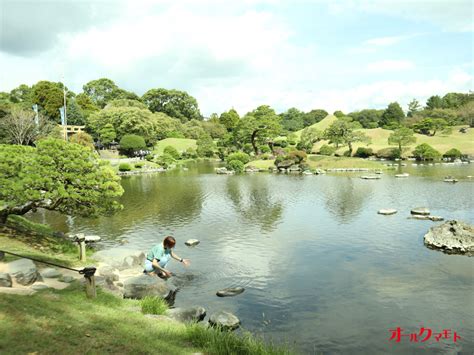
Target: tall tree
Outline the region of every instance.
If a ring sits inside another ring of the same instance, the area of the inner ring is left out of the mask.
[[[401,156],[402,150],[404,146],[407,146],[416,142],[416,138],[414,135],[414,131],[406,127],[402,127],[398,129],[397,129],[392,133],[390,135],[388,139],[388,144],[391,145],[397,145]]]
[[[405,115],[400,105],[396,102],[391,102],[388,106],[382,115],[380,122],[380,125],[384,128],[389,129],[393,129],[399,127],[405,117]]]
[[[93,216],[101,214],[112,213],[122,207],[116,200],[123,192],[119,179],[110,167],[104,166],[91,150],[81,145],[70,143],[60,139],[46,139],[38,142],[36,148],[16,145],[0,145],[0,199],[4,205],[0,212],[0,224],[4,224],[10,214],[23,215],[32,210],[39,208],[56,211],[70,215]]]
[[[59,108],[64,106],[64,98],[63,87],[61,83],[57,83],[46,81],[40,81],[34,85],[33,84],[32,91],[33,103],[38,104],[40,108],[40,112],[46,117],[52,121],[56,123],[60,123],[60,115]],[[73,96],[73,92],[68,92],[68,96],[69,98]]]
[[[118,87],[115,82],[110,79],[106,78],[100,78],[102,79],[93,80],[84,85],[83,88],[84,93],[90,98],[93,104],[100,108],[104,108],[110,101],[117,99],[128,99],[139,100],[139,97],[135,93],[127,91]]]
[[[328,117],[328,112],[324,110],[320,109],[314,109],[304,114],[303,121],[304,128],[319,122],[325,118],[327,115]]]
[[[379,127],[380,121],[383,114],[385,110],[365,109],[358,112],[353,112],[347,115],[355,121],[360,123],[362,127],[370,129]]]
[[[420,105],[418,100],[414,99],[408,103],[408,111],[407,115],[408,117],[412,117],[415,114],[421,110],[421,105]]]
[[[360,142],[369,142],[370,138],[361,131],[355,131],[361,126],[357,122],[353,122],[349,117],[344,117],[339,119],[332,124],[325,130],[324,134],[324,138],[335,144],[337,148],[339,144],[347,144],[349,149],[349,154],[352,155],[353,147],[353,143]]]
[[[426,108],[432,110],[438,108],[443,108],[444,104],[443,101],[441,97],[437,95],[435,95],[430,97],[429,97],[426,103]]]
[[[203,120],[199,110],[197,100],[186,92],[175,90],[169,90],[162,88],[148,90],[142,97],[142,100],[152,112],[162,112],[171,117],[177,118],[184,122],[194,119]]]
[[[263,105],[248,113],[240,120],[236,130],[236,140],[245,143],[250,142],[256,155],[259,154],[258,146],[268,143],[270,141],[280,133],[281,129],[280,118],[270,106],[266,105]]]
[[[32,88],[27,85],[23,84],[21,84],[10,92],[10,98],[11,102],[16,103],[24,103],[28,106],[32,104],[33,100],[32,93]]]
[[[304,118],[305,114],[301,111],[296,108],[290,108],[285,112],[281,114],[280,115],[282,119],[281,122],[283,129],[294,132],[304,128]]]
[[[233,108],[228,111],[221,114],[219,118],[220,123],[224,125],[229,133],[230,132],[231,132],[237,125],[240,119],[240,117],[236,110],[235,111]]]

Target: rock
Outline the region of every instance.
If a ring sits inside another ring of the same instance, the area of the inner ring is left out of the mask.
[[[428,208],[424,207],[416,207],[411,210],[411,214],[414,215],[428,215],[430,214],[430,210]]]
[[[456,253],[468,253],[470,254],[474,253],[474,226],[464,222],[452,220],[431,228],[424,237],[424,243],[430,247],[442,249],[449,252]]]
[[[36,283],[32,285],[31,288],[36,291],[42,290],[50,288],[48,285],[44,284],[38,284]]]
[[[362,179],[366,179],[370,180],[381,179],[381,176],[379,175],[364,175],[359,177]]]
[[[245,167],[244,171],[247,173],[253,173],[261,171],[257,168],[253,166],[249,165],[250,166]]]
[[[217,174],[233,174],[236,173],[232,170],[228,170],[224,167],[220,168],[216,168],[215,170]]]
[[[181,308],[176,308],[168,309],[165,313],[165,315],[171,318],[181,322],[191,322],[195,321],[199,322],[203,320],[206,315],[206,311],[203,307],[199,306],[191,306],[193,307]]]
[[[443,181],[446,182],[450,183],[454,183],[458,182],[458,179],[452,178],[444,178]]]
[[[410,217],[408,217],[412,219],[423,220],[430,220],[430,216],[428,215],[413,215]]]
[[[186,241],[185,244],[185,245],[190,246],[195,246],[199,244],[200,242],[199,240],[195,239],[190,239]]]
[[[395,209],[382,209],[377,212],[378,214],[387,215],[391,215],[397,213],[397,210]]]
[[[38,276],[36,265],[30,259],[22,259],[16,260],[7,264],[8,271],[12,277],[18,284],[23,285],[29,285],[33,283],[37,280]]]
[[[67,275],[65,276],[63,276],[59,278],[59,281],[66,283],[70,283],[74,281],[75,279],[74,277]]]
[[[165,299],[169,299],[173,298],[176,292],[176,289],[172,288],[167,282],[155,276],[151,275],[141,275],[134,277],[130,278],[124,281],[124,298],[141,299],[146,296],[157,296],[161,297]]]
[[[242,287],[236,287],[232,288],[227,288],[217,291],[216,295],[219,297],[228,297],[235,296],[244,292],[245,289]]]
[[[100,236],[92,235],[90,236],[85,236],[85,241],[86,243],[90,243],[97,242],[101,240],[101,237]]]
[[[294,165],[294,161],[292,160],[283,160],[277,164],[277,168],[280,169],[287,169]]]
[[[407,173],[404,173],[400,174],[396,174],[395,177],[398,178],[404,178],[409,177],[409,174]]]
[[[114,268],[121,270],[129,268],[136,266],[142,266],[144,262],[145,258],[145,253],[141,251],[128,249],[128,248],[123,247],[121,248],[117,248],[99,251],[94,254],[94,258],[99,261],[103,262],[109,265]]]
[[[120,275],[119,270],[108,265],[105,265],[98,268],[98,270],[99,274],[105,278],[107,282],[111,283],[109,282],[119,281],[120,277]]]
[[[293,172],[297,172],[301,171],[301,170],[300,166],[296,165],[293,165],[289,167],[288,170],[288,171]]]
[[[439,216],[428,216],[428,218],[432,221],[443,221],[444,219],[443,217]]]
[[[12,287],[12,280],[10,274],[6,273],[0,272],[0,287]]]
[[[313,175],[313,172],[309,171],[310,170],[306,170],[301,173],[304,175]]]
[[[40,271],[40,275],[44,278],[58,278],[63,275],[56,269],[54,268],[47,268]]]
[[[175,319],[172,318],[165,315],[146,314],[145,313],[145,317],[148,318],[159,321],[167,323],[172,323],[179,324],[180,322]]]
[[[240,321],[234,314],[224,311],[220,311],[216,313],[215,313],[210,316],[209,321],[210,325],[220,327],[225,330],[232,330],[237,329],[240,325]]]

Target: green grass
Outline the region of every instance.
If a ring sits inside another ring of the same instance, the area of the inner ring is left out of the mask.
[[[9,215],[7,221],[7,225],[12,228],[16,229],[16,230],[25,232],[34,233],[44,236],[53,236],[54,230],[50,226],[33,222],[24,217],[17,215]]]
[[[271,167],[275,167],[274,162],[274,160],[255,160],[246,164],[245,166],[252,166],[259,169],[267,169]]]
[[[323,169],[338,168],[356,168],[379,169],[386,169],[386,166],[381,163],[376,161],[372,161],[364,159],[351,157],[322,156],[310,155],[306,162],[312,169],[317,168]]]
[[[159,302],[146,300],[142,303],[138,301],[120,299],[97,288],[97,299],[88,299],[85,294],[84,287],[80,282],[73,282],[68,288],[61,290],[47,289],[30,296],[0,294],[0,354],[20,354],[33,353],[44,354],[61,353],[84,354],[116,354],[190,354],[201,352],[208,354],[290,354],[286,348],[276,347],[246,333],[241,334],[224,332],[213,329],[207,329],[195,324],[188,325],[147,318],[139,310],[144,303],[151,304],[155,311],[162,312],[164,308],[156,309]],[[67,255],[42,253],[26,243],[0,234],[0,244],[3,248],[67,265],[70,260]]]
[[[142,313],[147,314],[163,315],[166,311],[168,309],[168,305],[165,300],[159,297],[153,296],[146,296],[140,301],[141,309]]]
[[[309,127],[315,128],[320,131],[324,131],[326,129],[333,123],[336,121],[337,121],[337,117],[333,115],[328,115],[322,120],[321,121],[310,126]],[[301,130],[295,132],[298,140],[300,139],[303,129]]]
[[[187,150],[188,148],[192,148],[197,149],[196,140],[192,139],[180,138],[167,138],[158,142],[155,146],[153,152],[155,154],[162,155],[163,151],[166,146],[172,146],[177,149],[180,153]]]

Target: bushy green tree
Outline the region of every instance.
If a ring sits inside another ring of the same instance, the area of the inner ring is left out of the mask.
[[[315,142],[316,142],[323,138],[323,132],[322,132],[314,127],[306,127],[302,132],[300,137],[300,141],[297,146],[297,149],[306,150],[304,151],[310,152]]]
[[[457,148],[453,148],[449,150],[444,154],[443,155],[444,158],[447,158],[451,160],[460,159],[463,155],[460,150],[456,149]]]
[[[381,118],[385,110],[365,109],[357,112],[353,112],[348,114],[353,120],[360,123],[362,127],[370,129],[379,127]]]
[[[247,154],[243,152],[235,152],[230,154],[226,157],[226,161],[236,160],[241,161],[244,165],[248,163],[250,160],[250,156]]]
[[[5,223],[9,214],[23,215],[28,212],[40,208],[51,210],[70,215],[78,215],[88,217],[115,212],[122,207],[116,200],[123,192],[119,179],[110,167],[104,166],[95,154],[89,149],[77,144],[69,143],[60,139],[48,139],[39,141],[36,148],[32,147],[13,145],[0,145],[0,199],[4,207],[0,210],[0,223]]]
[[[85,132],[79,132],[74,134],[69,138],[69,142],[79,144],[88,148],[92,150],[94,149],[94,142],[92,136],[91,136]]]
[[[163,151],[164,154],[168,154],[174,158],[176,160],[180,158],[180,154],[176,148],[172,146],[166,146]]]
[[[192,119],[203,120],[199,110],[197,100],[184,91],[174,90],[169,90],[162,88],[148,90],[142,97],[142,100],[152,112],[162,112],[171,117],[179,119],[183,123]]]
[[[326,144],[325,144],[321,146],[319,152],[320,155],[325,155],[329,156],[334,154],[336,150],[336,148],[328,145]]]
[[[414,157],[418,160],[426,161],[427,160],[438,160],[441,156],[441,155],[438,151],[428,144],[427,143],[423,143],[415,147],[415,148],[412,153]]]
[[[106,104],[105,108],[118,107],[136,107],[140,109],[147,109],[147,106],[142,102],[138,100],[130,99],[126,99],[120,98],[122,99],[115,99],[111,101]]]
[[[115,140],[116,136],[116,133],[114,128],[112,124],[108,123],[100,129],[98,133],[99,137],[100,140],[103,145],[108,146],[111,142]]]
[[[280,115],[282,128],[288,131],[294,132],[299,130],[303,128],[304,126],[304,118],[305,114],[301,111],[296,108],[290,108],[285,112],[281,114]]]
[[[303,121],[304,128],[319,122],[325,118],[327,115],[328,117],[328,112],[324,110],[320,109],[314,109],[304,114]]]
[[[418,100],[414,99],[412,99],[408,104],[408,109],[407,116],[410,117],[411,117],[421,110],[421,106]]]
[[[231,160],[227,162],[226,167],[229,170],[235,171],[237,173],[242,173],[244,170],[244,165],[241,161],[237,160]]]
[[[426,103],[426,108],[432,110],[438,108],[443,108],[444,104],[442,99],[441,97],[437,95],[432,95],[434,96],[429,97]]]
[[[110,101],[118,99],[128,99],[139,100],[139,98],[136,94],[127,91],[118,87],[115,82],[107,78],[102,78],[90,81],[82,87],[85,94],[90,98],[93,104],[100,108],[104,108]]]
[[[129,156],[133,155],[134,152],[146,148],[146,144],[144,138],[140,136],[133,134],[127,134],[122,137],[119,144],[120,144],[120,151]]]
[[[62,84],[48,81],[40,81],[32,86],[32,93],[33,103],[39,105],[39,109],[41,114],[55,123],[60,123],[60,115],[59,108],[64,106],[64,96]],[[73,95],[69,91],[69,96]]]
[[[227,131],[231,132],[237,125],[240,119],[240,117],[236,110],[232,109],[230,109],[230,110],[221,114],[219,118],[220,123],[226,127]]]
[[[417,131],[422,134],[434,136],[438,131],[444,131],[448,127],[448,123],[444,119],[438,118],[425,118],[419,122],[414,126]]]
[[[344,117],[346,116],[342,111],[338,110],[337,110],[332,114],[338,118]]]
[[[349,118],[344,117],[339,119],[332,124],[325,130],[324,134],[324,138],[328,140],[332,143],[336,144],[336,148],[340,144],[347,144],[349,149],[350,154],[352,154],[353,148],[353,143],[360,142],[369,142],[370,138],[361,131],[356,131],[356,129],[360,128],[360,123],[354,122]]]
[[[416,142],[416,138],[414,135],[414,131],[406,127],[402,127],[402,128],[397,129],[392,133],[390,135],[388,139],[388,144],[391,145],[397,145],[401,155],[403,147],[412,144]]]
[[[393,102],[388,105],[387,109],[383,113],[380,122],[381,127],[388,129],[394,129],[399,127],[403,121],[405,117],[405,115],[400,105],[396,102]]]
[[[216,147],[212,139],[209,135],[205,134],[198,139],[196,143],[197,145],[197,152],[198,156],[203,157],[211,157],[213,156],[216,149]]]

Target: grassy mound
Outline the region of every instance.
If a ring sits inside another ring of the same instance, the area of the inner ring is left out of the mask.
[[[162,155],[163,151],[166,146],[171,146],[173,147],[181,153],[189,148],[192,148],[197,149],[196,140],[192,139],[180,138],[167,138],[160,141],[156,144],[154,149],[153,152],[155,154]]]

